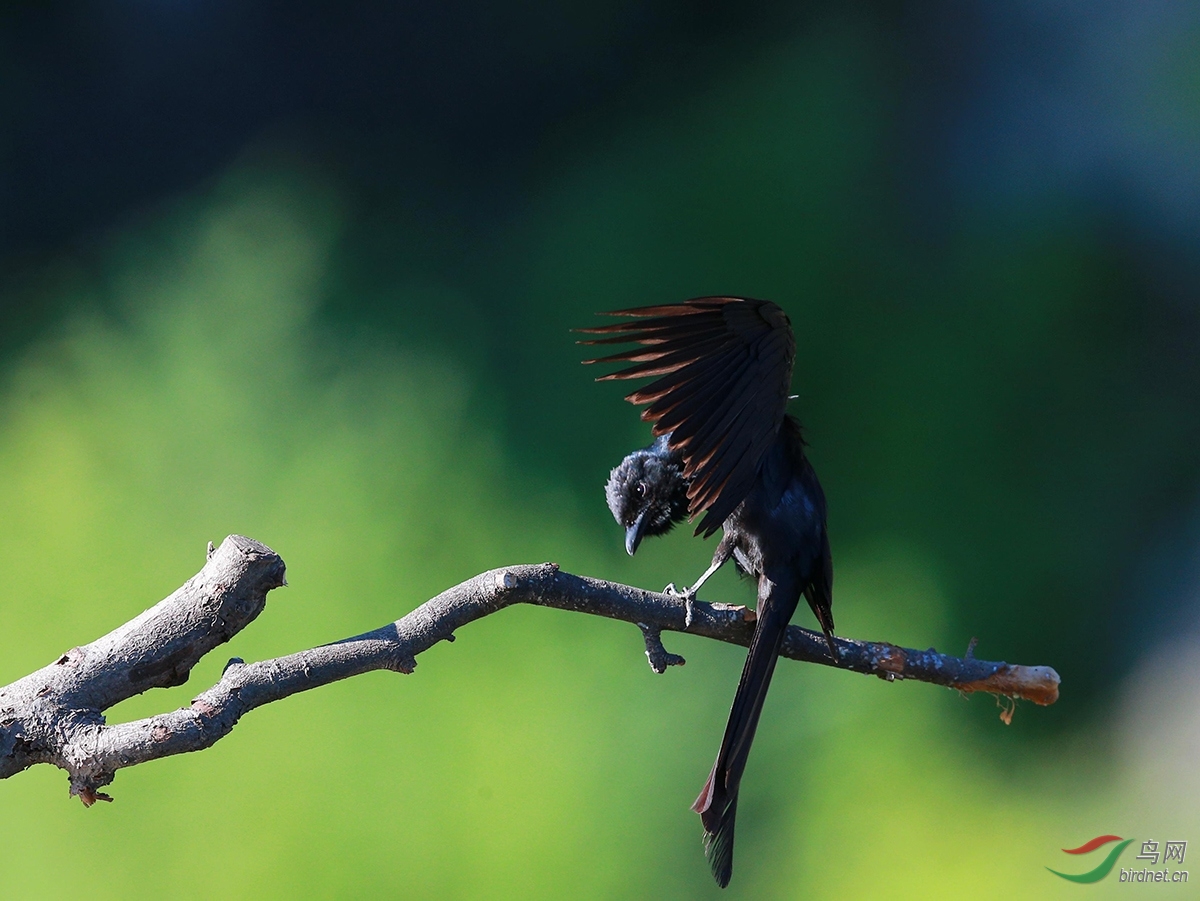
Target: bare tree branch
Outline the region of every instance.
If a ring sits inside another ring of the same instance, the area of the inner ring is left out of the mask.
[[[663,648],[662,631],[683,632],[746,646],[752,636],[754,612],[743,607],[694,601],[689,612],[681,598],[561,572],[555,564],[510,566],[484,573],[447,590],[397,621],[365,634],[256,664],[231,659],[218,683],[197,696],[188,707],[129,723],[106,725],[103,711],[151,688],[182,684],[201,657],[245,628],[264,608],[268,591],[286,584],[284,561],[266,546],[242,536],[230,536],[215,550],[210,546],[204,569],[166,599],[92,644],[71,649],[51,664],[0,690],[0,778],[7,778],[37,763],[51,763],[69,773],[71,792],[88,805],[109,797],[98,790],[112,781],[117,770],[162,757],[207,748],[229,733],[246,712],[293,694],[380,668],[411,674],[419,654],[442,640],[453,641],[455,629],[514,604],[523,603],[603,616],[636,624],[642,631],[650,664],[657,673],[685,661]],[[880,643],[837,639],[838,661],[832,660],[822,635],[792,625],[781,653],[789,658],[871,674],[887,680],[914,679],[970,692],[983,691],[1048,705],[1057,700],[1059,679],[1054,669],[975,660],[970,651],[962,659]]]

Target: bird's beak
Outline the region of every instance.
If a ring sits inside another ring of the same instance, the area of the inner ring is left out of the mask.
[[[646,514],[647,510],[643,510],[637,517],[632,525],[626,529],[626,534],[625,545],[627,552],[630,556],[634,555],[642,539]]]

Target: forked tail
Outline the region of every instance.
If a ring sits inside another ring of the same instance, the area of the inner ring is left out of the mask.
[[[701,817],[705,832],[704,847],[714,878],[721,887],[727,886],[732,874],[733,842],[739,785],[788,623],[795,610],[799,593],[784,593],[780,586],[767,583],[771,590],[767,597],[759,599],[757,624],[734,699],[721,747],[707,782],[692,807]]]

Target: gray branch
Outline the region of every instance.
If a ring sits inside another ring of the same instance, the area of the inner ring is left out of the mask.
[[[467,624],[514,604],[523,603],[597,615],[633,623],[641,629],[652,668],[657,672],[684,661],[663,648],[661,632],[678,631],[745,646],[752,636],[754,612],[744,607],[693,601],[690,617],[682,599],[620,584],[567,574],[553,564],[511,566],[484,573],[443,592],[399,620],[362,635],[256,664],[231,659],[218,683],[197,696],[187,707],[133,722],[107,726],[103,711],[148,689],[183,684],[199,659],[249,625],[263,611],[268,591],[286,584],[284,561],[270,549],[251,539],[232,535],[209,554],[201,571],[165,600],[93,643],[69,650],[48,666],[0,689],[0,778],[7,778],[41,762],[55,765],[69,773],[71,792],[87,805],[110,798],[98,790],[111,782],[117,770],[159,758],[207,748],[229,733],[244,714],[264,704],[365,672],[382,669],[411,674],[418,655]],[[1057,700],[1059,678],[1053,669],[977,660],[969,653],[962,659],[880,643],[837,638],[838,661],[832,661],[824,636],[792,625],[785,640],[782,656],[874,675],[887,680],[914,679],[969,692],[984,691],[1046,705]]]

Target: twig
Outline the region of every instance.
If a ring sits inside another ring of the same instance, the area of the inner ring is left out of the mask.
[[[168,756],[207,748],[229,733],[244,714],[264,704],[365,672],[384,669],[411,674],[418,655],[442,640],[452,641],[458,628],[514,604],[523,603],[603,616],[638,624],[645,639],[648,659],[657,673],[683,660],[662,648],[661,631],[677,631],[746,646],[753,632],[754,611],[741,607],[692,601],[690,618],[682,600],[667,595],[561,572],[555,564],[511,566],[483,573],[442,593],[395,622],[362,635],[256,664],[231,659],[218,683],[197,696],[188,707],[127,723],[106,726],[103,711],[148,689],[182,684],[201,657],[245,628],[264,608],[268,591],[286,584],[284,562],[266,546],[242,536],[229,536],[217,550],[210,547],[204,568],[168,598],[97,641],[68,651],[51,664],[0,690],[0,778],[7,778],[37,763],[51,763],[69,773],[71,792],[88,805],[109,797],[98,790],[112,781],[117,769]],[[831,662],[823,635],[791,626],[781,652],[784,657],[876,675],[887,680],[914,679],[970,692],[983,691],[1046,705],[1057,700],[1059,678],[1053,669],[958,658],[881,643],[837,639],[839,661]]]
[[[682,656],[668,652],[661,641],[661,629],[657,627],[638,622],[638,627],[642,631],[646,648],[646,655],[652,670],[657,674],[664,674],[668,666],[680,666],[685,665],[686,661]]]

